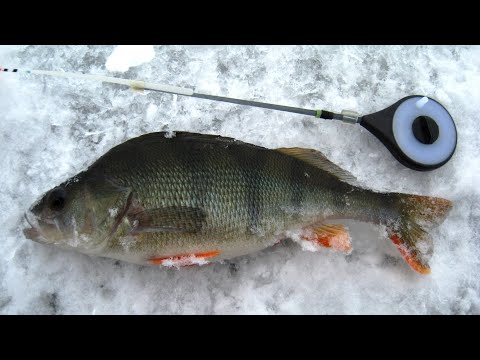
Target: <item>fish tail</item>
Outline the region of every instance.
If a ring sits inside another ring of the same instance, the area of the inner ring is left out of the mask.
[[[442,223],[452,206],[452,202],[446,199],[433,197],[396,193],[388,195],[394,196],[397,209],[398,218],[392,219],[388,219],[385,223],[389,236],[402,255],[405,260],[410,266],[414,270],[422,274],[430,274],[430,268],[428,262],[433,251],[433,241],[428,232],[433,227]]]

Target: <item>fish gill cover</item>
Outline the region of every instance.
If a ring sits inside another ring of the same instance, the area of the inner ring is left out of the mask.
[[[362,113],[374,112],[409,94],[425,94],[443,102],[456,121],[459,141],[456,153],[451,161],[438,170],[426,173],[414,172],[400,165],[380,143],[362,128],[284,113],[213,102],[166,94],[133,92],[118,86],[73,79],[33,77],[4,74],[0,77],[1,138],[2,146],[0,186],[0,314],[56,313],[119,314],[155,313],[170,314],[289,314],[294,313],[339,314],[377,313],[452,314],[480,313],[480,142],[477,110],[480,106],[480,47],[461,46],[332,46],[327,50],[314,46],[161,46],[123,49],[112,46],[0,46],[0,63],[19,68],[70,71],[138,79],[194,88],[202,92],[310,108],[355,109]],[[92,257],[28,241],[23,236],[20,225],[23,213],[42,193],[81,171],[111,148],[133,137],[150,132],[175,130],[219,134],[269,148],[300,147],[319,149],[335,163],[355,175],[361,183],[377,190],[411,193],[449,198],[455,205],[445,222],[431,232],[435,244],[430,276],[421,276],[411,271],[387,236],[384,228],[353,221],[345,221],[350,231],[353,249],[348,255],[322,248],[315,252],[305,251],[297,244],[289,242],[221,264],[177,269],[139,266],[104,258]],[[130,51],[136,55],[125,56]]]

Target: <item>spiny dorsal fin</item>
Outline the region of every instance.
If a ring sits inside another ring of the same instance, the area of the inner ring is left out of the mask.
[[[279,148],[275,150],[281,153],[290,156],[305,162],[311,165],[319,168],[335,176],[340,180],[353,185],[357,185],[357,180],[355,176],[349,172],[341,168],[326,158],[324,154],[319,151],[312,149],[308,149],[295,147],[293,148]]]
[[[148,133],[129,140],[126,142],[133,144],[141,143],[145,144],[151,142],[185,142],[192,141],[204,143],[218,144],[222,144],[227,147],[232,145],[245,146],[266,150],[266,148],[252,144],[246,143],[236,139],[219,135],[209,134],[193,133],[181,131],[173,131],[169,132],[160,132]]]

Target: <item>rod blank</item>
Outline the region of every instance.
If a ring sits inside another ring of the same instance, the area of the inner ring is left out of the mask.
[[[84,79],[128,86],[134,89],[142,90],[144,89],[166,93],[181,95],[210,100],[269,109],[274,110],[300,114],[310,116],[314,116],[318,118],[328,119],[343,120],[344,116],[341,114],[337,114],[323,110],[316,110],[293,107],[274,104],[233,98],[204,94],[194,92],[193,89],[174,86],[137,80],[125,79],[100,75],[42,70],[26,70],[2,68],[0,66],[0,71],[7,72],[23,72],[40,75],[59,77]]]

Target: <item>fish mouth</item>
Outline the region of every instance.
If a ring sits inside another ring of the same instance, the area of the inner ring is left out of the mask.
[[[24,213],[24,218],[27,223],[28,223],[29,227],[27,226],[23,229],[23,233],[26,238],[33,241],[37,242],[42,243],[46,242],[46,238],[42,232],[40,227],[38,218],[30,211],[28,211]]]

